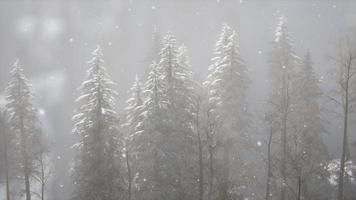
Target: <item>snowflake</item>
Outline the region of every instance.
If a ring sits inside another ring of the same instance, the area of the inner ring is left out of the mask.
[[[74,38],[71,37],[71,39],[70,37],[68,41],[71,43],[73,43],[75,41]]]
[[[38,110],[39,115],[43,116],[44,114],[45,116],[45,110],[41,108],[41,109]]]

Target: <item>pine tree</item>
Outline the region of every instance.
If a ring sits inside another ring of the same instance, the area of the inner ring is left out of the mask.
[[[31,174],[35,171],[34,167],[35,167],[34,163],[42,148],[42,139],[40,125],[37,115],[37,111],[32,102],[33,101],[33,97],[30,91],[28,81],[25,77],[22,66],[17,59],[10,73],[10,81],[6,89],[7,94],[6,98],[8,102],[6,106],[10,116],[10,123],[11,129],[19,139],[17,148],[19,156],[21,159],[21,167],[23,170],[23,175],[24,179],[26,200],[31,200]]]
[[[195,90],[190,71],[188,59],[186,55],[186,50],[184,47],[178,48],[175,37],[169,33],[164,39],[163,45],[160,55],[160,62],[152,65],[143,91],[144,102],[139,109],[143,118],[133,140],[138,148],[137,154],[141,164],[136,164],[141,167],[138,170],[140,186],[141,191],[146,191],[145,195],[145,199],[175,199],[179,197],[185,199],[196,197],[198,191],[192,188],[192,185],[198,185],[194,175],[197,171],[197,166],[193,160],[194,147],[193,122],[193,98]]]
[[[134,84],[131,89],[131,97],[125,102],[128,104],[125,110],[126,119],[123,126],[127,134],[125,140],[125,153],[126,163],[128,178],[128,199],[130,200],[132,198],[133,192],[132,190],[133,182],[134,181],[132,176],[134,171],[133,170],[137,164],[137,160],[131,156],[137,154],[136,144],[134,140],[133,140],[136,136],[137,131],[140,131],[142,121],[143,117],[141,115],[140,109],[143,103],[142,92],[142,88],[141,83],[137,75],[136,75]]]
[[[321,107],[319,103],[322,93],[319,83],[313,68],[310,53],[308,52],[305,56],[297,75],[295,82],[295,95],[292,101],[294,106],[295,111],[291,115],[292,123],[295,131],[291,133],[293,140],[292,145],[289,146],[289,156],[292,165],[296,172],[297,186],[297,195],[299,199],[304,198],[308,199],[323,195],[317,191],[324,191],[322,182],[327,182],[327,180],[318,178],[323,176],[324,172],[324,168],[322,164],[326,163],[328,159],[328,154],[327,149],[320,134],[327,132],[326,131],[323,125],[323,120],[321,117]]]
[[[290,113],[294,110],[291,97],[295,94],[294,92],[293,83],[295,80],[297,69],[298,64],[299,66],[299,59],[296,55],[293,48],[291,39],[288,30],[285,19],[281,17],[275,33],[276,38],[273,44],[273,48],[269,56],[270,75],[271,85],[271,91],[269,101],[271,104],[271,113],[279,113],[277,117],[279,126],[278,128],[280,133],[280,144],[281,146],[279,151],[280,163],[280,172],[277,176],[277,186],[280,190],[280,200],[288,199],[286,189],[288,184],[287,179],[288,145],[288,141],[290,125]]]
[[[75,146],[79,152],[75,160],[74,167],[74,180],[75,188],[72,195],[74,200],[81,200],[100,199],[111,200],[123,199],[124,189],[122,176],[120,170],[120,163],[121,153],[119,147],[119,131],[118,118],[115,109],[115,98],[117,94],[113,89],[114,84],[110,79],[103,64],[103,56],[101,48],[99,46],[92,52],[93,58],[88,62],[89,66],[87,73],[87,80],[82,83],[79,89],[81,96],[77,98],[78,107],[76,113],[73,118],[74,122],[74,127],[73,132],[79,136],[79,141]]]
[[[159,178],[159,160],[158,153],[160,150],[158,144],[158,138],[161,134],[160,129],[161,131],[162,118],[160,113],[164,110],[165,106],[163,101],[162,86],[158,70],[157,65],[154,61],[150,66],[148,75],[142,91],[143,104],[136,107],[134,115],[140,120],[136,121],[132,121],[127,125],[131,127],[129,139],[128,139],[132,153],[131,160],[136,173],[133,178],[136,186],[135,197],[137,199],[143,199],[154,200],[162,198],[160,192],[162,187]],[[128,116],[133,114],[127,113]]]
[[[240,55],[237,36],[235,31],[225,24],[222,29],[222,32],[216,46],[213,61],[213,65],[209,67],[209,73],[207,81],[204,83],[207,88],[211,110],[211,114],[215,117],[219,124],[218,133],[218,138],[223,157],[221,163],[221,172],[218,178],[219,186],[219,195],[221,199],[233,198],[231,196],[241,192],[232,193],[233,188],[237,188],[237,184],[242,182],[231,176],[232,170],[232,161],[241,163],[239,164],[244,166],[244,162],[241,157],[234,157],[235,152],[242,150],[242,147],[238,150],[237,146],[246,146],[248,143],[248,126],[250,117],[247,108],[246,95],[248,87],[250,81],[247,76],[247,67]]]

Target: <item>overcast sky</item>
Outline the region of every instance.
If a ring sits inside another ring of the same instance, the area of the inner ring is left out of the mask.
[[[211,63],[213,49],[223,23],[227,23],[238,31],[241,53],[250,69],[250,76],[253,81],[250,97],[256,106],[250,108],[255,115],[261,107],[266,89],[267,56],[274,38],[274,31],[280,16],[286,17],[289,29],[292,34],[297,54],[302,57],[309,49],[320,80],[324,78],[330,67],[324,55],[333,52],[333,46],[341,35],[356,30],[356,1],[301,0],[295,1],[281,0],[277,1],[235,0],[120,0],[113,1],[103,0],[0,0],[0,95],[6,86],[9,71],[16,58],[20,59],[33,86],[45,131],[51,136],[53,143],[52,153],[58,161],[58,173],[67,174],[68,148],[72,142],[70,134],[74,98],[76,97],[75,90],[84,78],[90,53],[98,44],[103,47],[105,63],[111,76],[118,84],[117,89],[119,93],[118,108],[121,111],[128,96],[127,92],[132,83],[136,74],[142,74],[145,68],[150,64],[153,45],[152,34],[155,26],[161,36],[170,31],[177,36],[177,41],[187,46],[193,71],[198,79],[204,80],[208,67]],[[66,180],[58,179],[53,189],[58,192]],[[325,138],[330,141],[339,137],[331,134]],[[330,150],[337,155],[336,145]]]

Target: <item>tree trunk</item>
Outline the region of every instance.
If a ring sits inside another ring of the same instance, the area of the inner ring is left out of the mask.
[[[209,187],[208,196],[208,200],[211,200],[212,198],[213,192],[213,188],[214,170],[214,161],[213,163],[214,155],[214,151],[213,147],[211,143],[212,143],[210,135],[209,136],[210,131],[206,131],[207,142],[208,144],[209,162]]]
[[[230,143],[229,141],[225,141],[225,143],[223,147],[223,170],[224,170],[222,174],[223,174],[222,181],[220,187],[220,192],[221,200],[228,200],[228,196],[229,178],[229,169],[230,165],[229,161],[230,157]]]
[[[200,109],[200,98],[199,98],[197,103],[196,120],[196,127],[198,139],[199,157],[199,200],[203,200],[204,192],[204,171],[203,173],[204,168],[203,157],[203,150],[202,141],[200,133],[200,123],[199,119]]]
[[[41,200],[45,200],[45,181],[46,183],[45,176],[45,168],[44,164],[45,164],[44,162],[42,152],[41,155],[40,159],[41,171]]]
[[[131,167],[129,161],[129,156],[128,149],[126,149],[125,154],[126,158],[126,162],[128,173],[128,200],[131,200],[132,196],[132,182]]]
[[[24,124],[23,119],[21,113],[20,115],[20,127],[22,151],[24,169],[24,174],[25,190],[26,200],[31,200],[31,196],[30,181],[30,167],[29,160],[27,152],[27,141],[24,129]]]
[[[6,185],[6,200],[10,200],[10,183],[9,172],[8,155],[8,149],[7,130],[5,126],[6,126],[5,121],[5,114],[4,114],[4,118],[0,125],[2,128],[1,133],[2,131],[3,137],[4,145],[3,143],[4,150],[3,148],[4,154],[5,171]],[[0,113],[1,114],[3,114],[4,113]]]
[[[345,167],[346,156],[347,152],[348,132],[348,121],[349,101],[349,81],[350,77],[351,59],[347,67],[347,74],[345,88],[345,99],[344,110],[343,129],[343,138],[342,151],[342,155],[340,161],[340,172],[339,174],[338,185],[337,200],[343,200],[344,181]]]
[[[285,90],[285,95],[282,100],[282,106],[283,110],[282,119],[281,141],[282,154],[281,167],[281,176],[282,180],[281,187],[281,194],[280,200],[285,200],[286,196],[286,172],[287,152],[287,123],[288,119],[289,103],[289,96],[288,85],[285,79],[283,85],[283,90]]]
[[[268,140],[267,151],[267,174],[266,189],[265,200],[270,200],[271,192],[270,193],[271,176],[271,147],[273,132],[272,128],[271,128]]]
[[[301,174],[299,174],[298,179],[298,187],[297,200],[301,200],[302,188],[302,178]]]
[[[203,200],[204,190],[204,175],[203,171],[204,167],[203,160],[202,144],[201,139],[199,134],[198,138],[199,142],[199,200]]]

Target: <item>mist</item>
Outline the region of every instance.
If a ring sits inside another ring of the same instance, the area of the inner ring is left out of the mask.
[[[193,199],[205,200],[260,199],[356,199],[355,187],[356,159],[355,111],[356,77],[352,77],[356,70],[356,25],[356,1],[232,0],[86,0],[69,1],[1,0],[0,5],[0,103],[2,118],[0,141],[0,199],[22,199],[31,200],[25,190],[23,170],[26,165],[22,162],[20,129],[18,129],[16,107],[12,107],[11,86],[17,73],[26,77],[30,93],[29,97],[36,120],[28,121],[28,132],[41,132],[41,143],[27,146],[44,146],[45,152],[34,148],[33,160],[29,172],[33,195],[31,199],[41,199],[41,185],[35,177],[40,157],[46,165],[44,199],[55,200],[96,200],[125,199],[129,200],[150,199],[154,200]],[[87,151],[90,159],[114,166],[106,173],[94,177],[91,187],[78,172],[96,174],[109,169],[99,164],[85,165],[84,147],[102,139],[104,145],[113,145],[112,164],[106,155],[110,151],[104,148],[96,160],[93,152]],[[81,110],[86,105],[96,105],[93,90],[86,89],[94,78],[104,77],[100,83],[108,87],[108,107],[101,108],[103,117],[85,117],[95,106]],[[345,81],[339,77],[346,77],[343,63],[350,64],[349,91],[349,111],[345,113]],[[314,90],[310,83],[306,83],[302,70],[310,65],[318,88]],[[169,47],[173,49],[174,65],[167,64]],[[323,165],[315,172],[302,166],[317,164]],[[174,68],[178,75],[166,75],[166,65]],[[235,71],[223,72],[230,58]],[[239,75],[229,81],[222,78],[235,73]],[[312,102],[300,100],[305,96],[313,96]],[[345,176],[340,190],[340,169]],[[11,180],[9,193],[6,189],[6,180]],[[308,135],[305,144],[299,137]],[[308,159],[299,158],[305,151]],[[229,48],[237,57],[226,53]],[[283,152],[283,131],[286,146]],[[286,50],[280,49],[289,45],[293,48]],[[305,133],[300,129],[313,127]],[[153,86],[152,79],[161,82]],[[95,137],[105,131],[101,139]],[[155,93],[154,87],[163,87]],[[98,131],[96,125],[105,129]],[[113,185],[108,184],[111,176]],[[101,75],[94,75],[97,69]],[[347,61],[347,55],[353,58]]]

